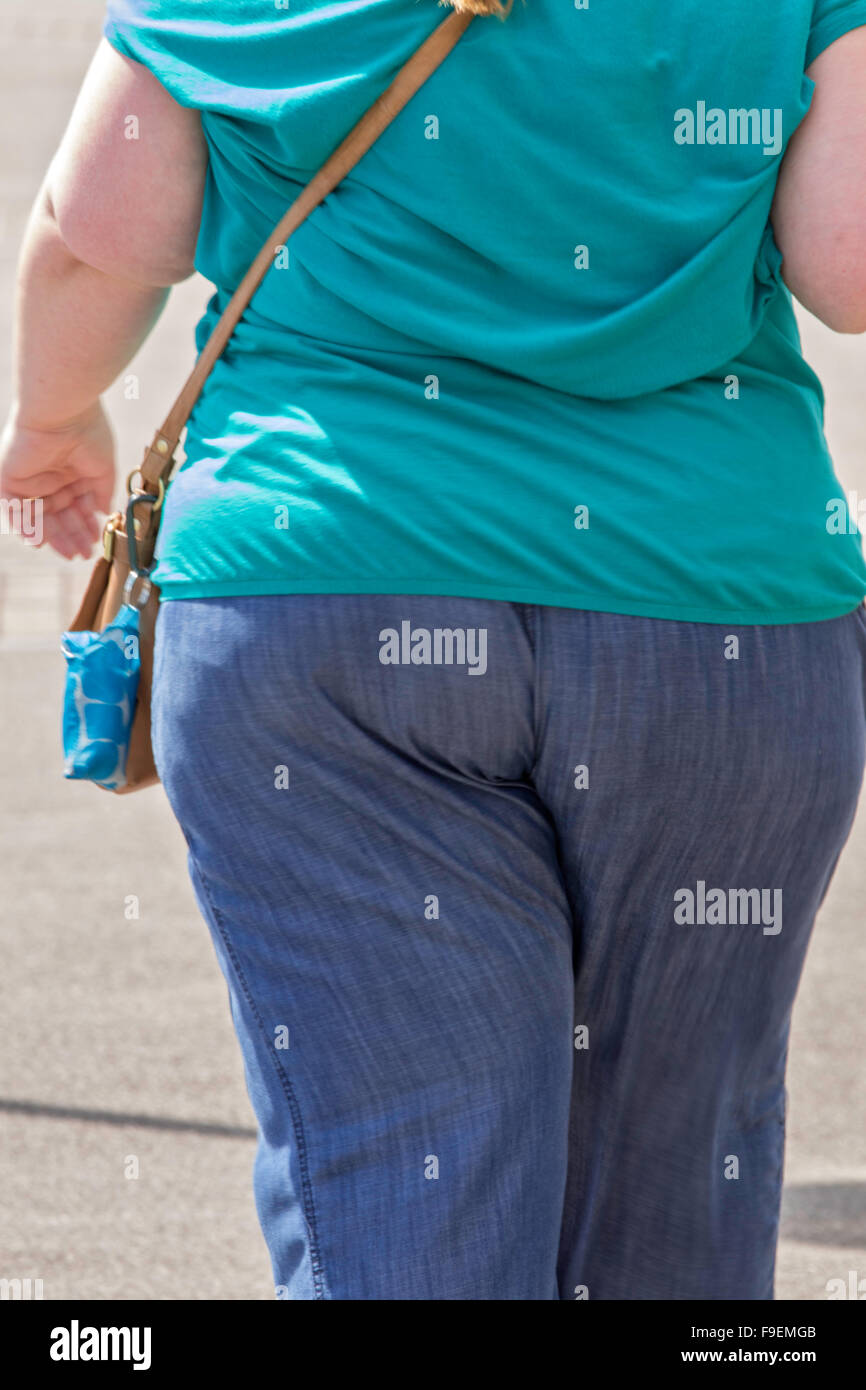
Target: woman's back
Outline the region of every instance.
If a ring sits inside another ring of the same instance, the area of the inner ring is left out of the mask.
[[[754,10],[749,0],[732,0],[717,17],[700,0],[579,7],[529,0],[503,22],[476,21],[444,64],[346,180],[302,226],[265,280],[196,411],[162,539],[159,578],[167,595],[320,590],[448,592],[715,621],[790,621],[848,612],[865,585],[857,537],[827,531],[827,505],[838,492],[821,433],[821,387],[804,363],[769,219],[781,158],[812,97],[804,68],[865,6],[795,0]],[[298,5],[263,19],[261,5],[244,0],[216,22],[187,0],[113,0],[105,33],[118,48],[148,65],[181,103],[200,107],[211,160],[196,265],[218,288],[200,342],[279,214],[443,14],[406,0],[340,6]],[[228,527],[238,504],[245,508],[242,573]],[[288,504],[289,527],[274,526],[275,509]]]
[[[865,570],[856,528],[829,524],[836,483],[823,436],[821,385],[802,359],[788,284],[841,328],[865,324],[866,40],[866,0],[769,0],[757,14],[730,0],[722,24],[697,2],[529,0],[505,22],[473,21],[458,48],[275,260],[198,401],[159,532],[162,604],[144,582],[160,497],[133,491],[127,518],[150,509],[137,546],[109,537],[67,646],[66,774],[131,791],[133,752],[149,749],[186,840],[194,888],[225,976],[260,1138],[253,1183],[279,1296],[294,1300],[771,1300],[781,1191],[789,1023],[812,926],[853,821],[864,768]],[[98,397],[125,368],[194,258],[217,285],[198,342],[296,190],[441,18],[432,0],[294,7],[112,2],[107,33],[155,72],[101,44],[28,224],[17,294],[16,394],[0,447],[2,489],[45,510],[45,539],[65,554],[83,553],[114,480],[110,428]],[[152,448],[168,477],[176,433],[170,420]],[[132,550],[132,583],[115,585]]]

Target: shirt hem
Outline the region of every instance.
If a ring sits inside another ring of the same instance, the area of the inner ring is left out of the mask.
[[[802,623],[829,620],[847,615],[861,606],[866,590],[856,602],[850,599],[815,606],[778,609],[750,609],[693,607],[688,605],[603,597],[576,592],[452,582],[390,579],[354,580],[350,583],[318,579],[307,582],[270,580],[211,582],[167,582],[160,590],[162,600],[167,601],[236,597],[252,597],[300,595],[341,595],[366,594],[457,597],[580,609],[621,615],[703,623],[753,626]]]

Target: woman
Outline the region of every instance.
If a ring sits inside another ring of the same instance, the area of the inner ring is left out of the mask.
[[[191,874],[226,977],[260,1135],[254,1187],[280,1296],[295,1299],[771,1299],[781,1180],[788,1026],[810,930],[853,819],[864,763],[865,568],[856,526],[829,524],[839,490],[822,432],[822,387],[801,357],[790,292],[838,332],[866,330],[866,0],[727,1],[722,31],[701,0],[582,7],[533,1],[475,22],[445,63],[278,256],[196,406],[160,533],[154,741],[161,776],[189,845]],[[217,288],[198,332],[199,348],[271,225],[443,13],[431,0],[364,0],[350,6],[235,4],[207,17],[193,0],[109,0],[105,36],[33,212],[21,263],[15,404],[4,436],[3,495],[44,498],[46,540],[64,555],[88,554],[113,488],[112,443],[99,401],[156,321],[170,287],[198,268]]]

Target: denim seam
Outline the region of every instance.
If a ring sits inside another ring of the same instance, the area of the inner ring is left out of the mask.
[[[288,1104],[297,1147],[304,1213],[310,1241],[310,1255],[316,1300],[325,1300],[326,1277],[320,1253],[316,1212],[308,1166],[306,1141],[298,1102],[291,1080],[271,1047],[262,1019],[256,1006],[237,955],[228,937],[222,916],[215,904],[207,879],[196,860],[196,867],[213,916],[267,1050],[273,1061]]]
[[[533,738],[532,761],[529,771],[530,782],[535,786],[535,775],[541,755],[541,743],[538,714],[540,707],[539,685],[540,681],[541,663],[539,651],[540,645],[540,624],[537,606],[526,604],[527,626],[532,654],[532,728]]]

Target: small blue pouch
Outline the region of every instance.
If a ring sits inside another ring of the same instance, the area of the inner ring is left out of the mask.
[[[67,631],[62,638],[62,650],[67,662],[63,715],[64,774],[66,778],[89,780],[109,790],[125,786],[128,751],[140,671],[139,609],[125,602],[111,623],[102,631]]]

